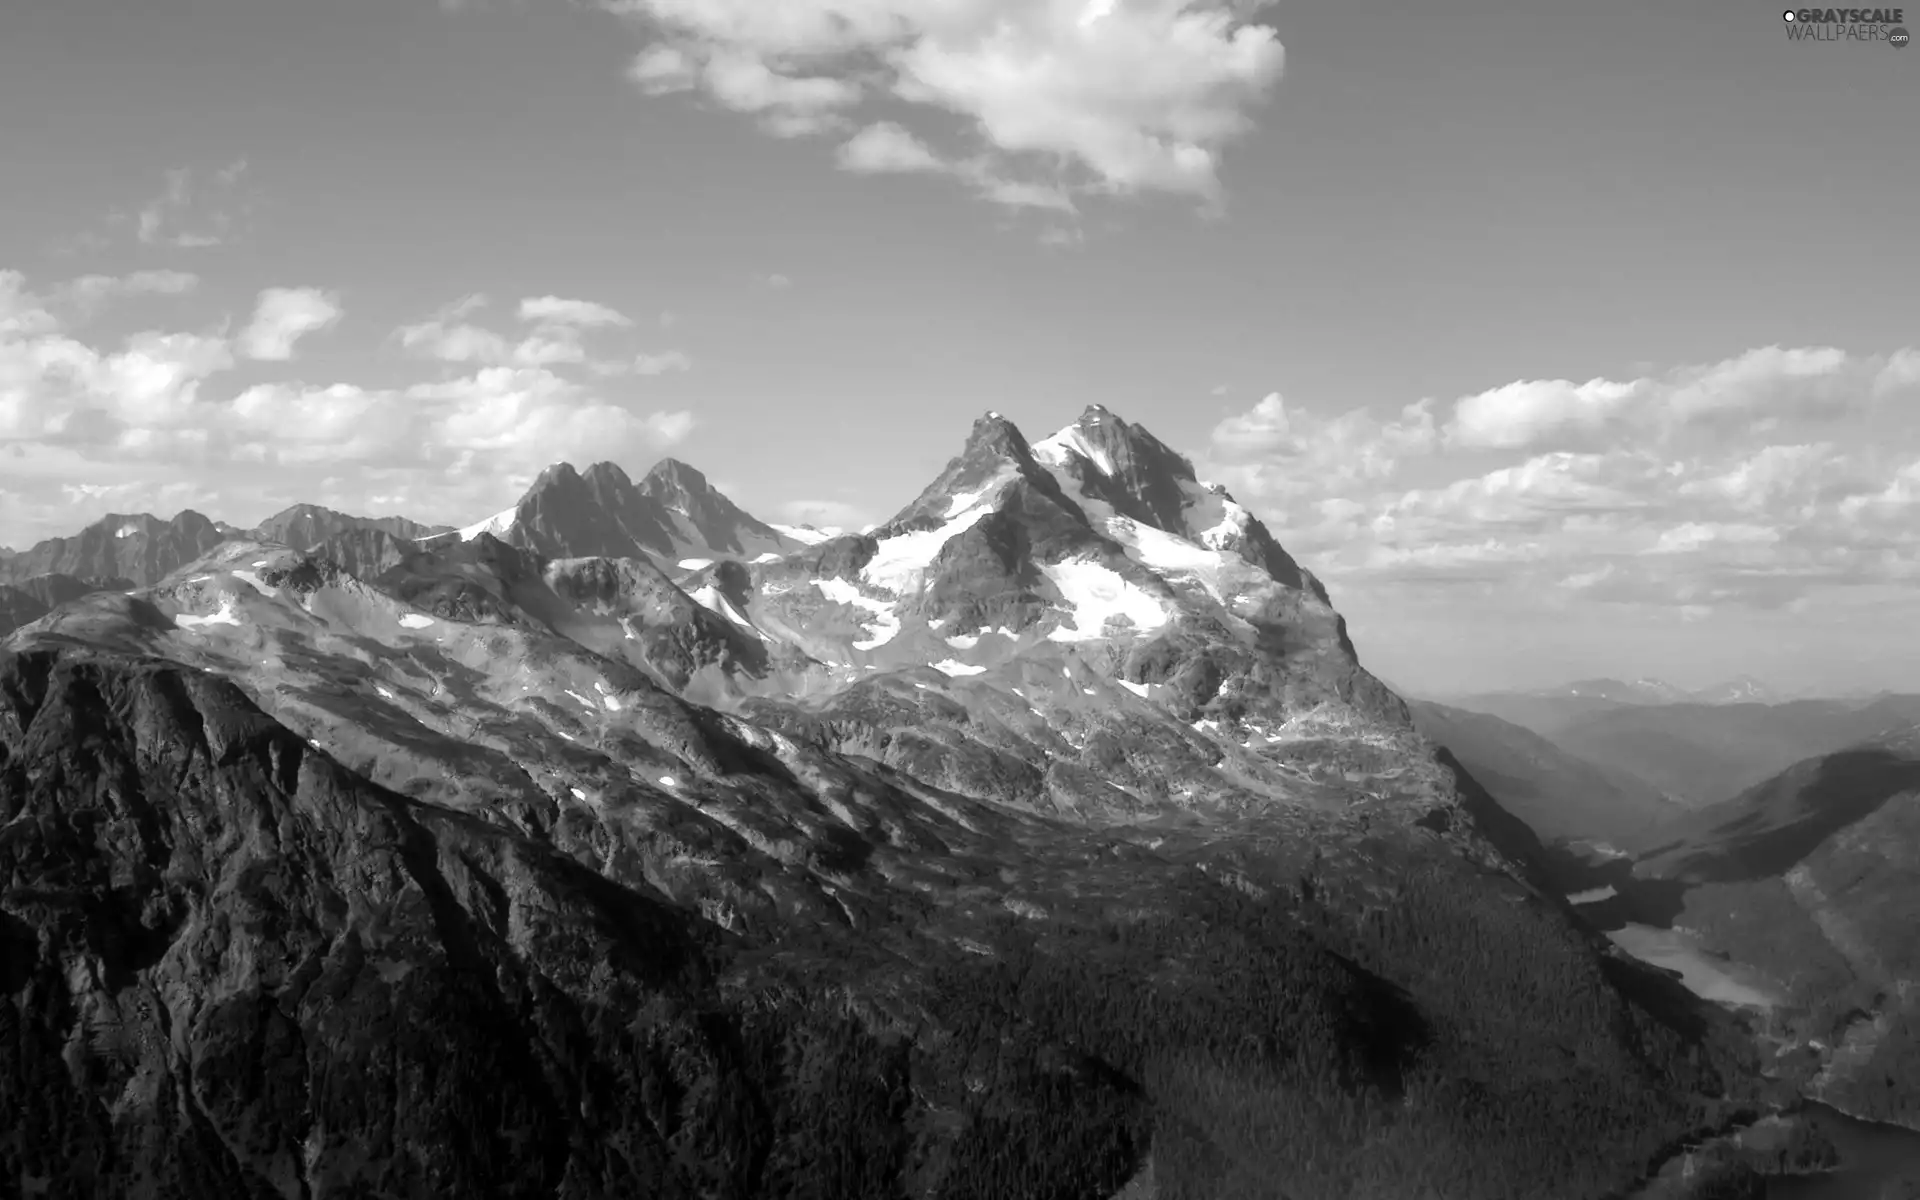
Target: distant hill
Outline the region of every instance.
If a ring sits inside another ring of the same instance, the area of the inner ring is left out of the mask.
[[[1873,700],[1845,699],[1801,700],[1772,704],[1640,704],[1593,696],[1501,693],[1467,697],[1452,702],[1456,707],[1492,715],[1542,735],[1566,752],[1617,772],[1632,774],[1686,807],[1699,807],[1730,798],[1801,761],[1886,735],[1920,720],[1920,695],[1885,695]]]
[[[1416,727],[1425,736],[1448,748],[1501,805],[1517,816],[1543,838],[1619,840],[1676,817],[1684,811],[1655,788],[1634,775],[1582,759],[1528,729],[1491,715],[1420,701],[1409,702]]]

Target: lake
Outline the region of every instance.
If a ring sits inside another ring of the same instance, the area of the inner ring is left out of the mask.
[[[1608,938],[1633,956],[1656,966],[1678,972],[1684,987],[1705,999],[1735,1006],[1770,1008],[1779,1003],[1779,998],[1755,973],[1706,953],[1689,937],[1680,931],[1641,924],[1629,924],[1607,933]]]

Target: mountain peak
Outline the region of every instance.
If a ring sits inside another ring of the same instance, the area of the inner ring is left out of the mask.
[[[632,487],[632,480],[619,465],[610,461],[593,463],[581,477],[591,486],[609,486],[617,488]]]
[[[702,472],[683,461],[670,457],[658,461],[640,482],[642,490],[660,494],[692,496],[719,494]]]

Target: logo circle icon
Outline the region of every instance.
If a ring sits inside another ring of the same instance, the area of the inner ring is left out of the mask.
[[[1903,27],[1896,27],[1888,31],[1887,39],[1891,45],[1904,48],[1909,44],[1910,38],[1908,30]]]
[[[1783,14],[1783,19],[1787,22],[1791,23],[1797,19],[1797,13],[1793,10],[1786,10]]]

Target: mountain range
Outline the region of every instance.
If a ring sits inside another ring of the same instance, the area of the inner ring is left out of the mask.
[[[245,532],[201,517],[115,517],[0,561],[26,619],[0,643],[0,923],[10,1036],[0,1040],[0,1129],[0,1176],[42,1191],[62,1172],[98,1194],[409,1194],[715,1197],[1594,1197],[1618,1195],[1698,1135],[1751,1115],[1770,1089],[1743,1021],[1619,950],[1553,885],[1549,838],[1600,823],[1622,835],[1678,812],[1656,787],[1466,712],[1407,704],[1366,670],[1326,588],[1253,515],[1152,434],[1099,406],[1038,443],[990,412],[920,495],[869,532],[841,533],[761,523],[672,459],[634,481],[614,463],[549,467],[513,508],[457,530],[297,506]]]

